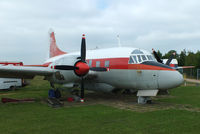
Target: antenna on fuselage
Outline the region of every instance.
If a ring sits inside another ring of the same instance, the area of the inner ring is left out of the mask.
[[[119,35],[117,35],[118,45],[118,47],[121,47],[120,39]]]

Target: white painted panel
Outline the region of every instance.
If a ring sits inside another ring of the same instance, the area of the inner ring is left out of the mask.
[[[158,90],[138,90],[137,95],[138,96],[156,96],[158,92]]]

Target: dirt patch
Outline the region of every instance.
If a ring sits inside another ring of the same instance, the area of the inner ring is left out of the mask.
[[[17,93],[0,93],[0,96],[8,95],[12,95]]]
[[[173,109],[183,110],[195,112],[200,112],[200,108],[196,108],[190,105],[174,104],[162,102],[158,102],[156,97],[154,98],[153,96],[152,100],[153,100],[152,104],[137,104],[137,98],[135,95],[113,94],[95,93],[87,93],[85,97],[85,103],[75,102],[69,102],[65,101],[64,104],[65,107],[69,107],[84,106],[100,104],[113,107],[116,108],[134,111],[137,112],[146,112],[162,110]],[[174,97],[172,96],[158,96],[161,97]]]

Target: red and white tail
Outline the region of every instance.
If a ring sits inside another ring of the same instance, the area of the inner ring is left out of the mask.
[[[62,51],[57,47],[54,33],[53,31],[51,32],[50,33],[50,51],[49,56],[50,58],[60,55],[65,54],[67,53]]]

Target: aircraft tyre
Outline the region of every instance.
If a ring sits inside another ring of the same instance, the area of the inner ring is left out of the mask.
[[[61,98],[61,94],[60,90],[56,89],[55,92],[55,98],[58,98],[56,99]]]
[[[73,95],[79,96],[80,90],[75,90],[77,89],[71,91],[72,96]]]
[[[151,104],[152,102],[152,101],[150,97],[146,96],[139,96],[138,99],[138,104],[148,104],[146,103]]]
[[[15,91],[16,90],[16,86],[10,86],[10,90]]]

